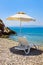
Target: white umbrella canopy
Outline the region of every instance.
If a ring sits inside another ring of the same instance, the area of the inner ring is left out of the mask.
[[[31,21],[35,21],[36,20],[23,12],[18,12],[18,13],[14,15],[7,18],[7,20],[14,20],[25,21],[29,21],[27,22]]]
[[[22,21],[25,22],[35,21],[36,20],[32,17],[31,17],[25,13],[23,12],[18,12],[18,13],[14,15],[7,18],[7,20],[13,20],[20,21],[20,34],[21,32],[21,23]]]

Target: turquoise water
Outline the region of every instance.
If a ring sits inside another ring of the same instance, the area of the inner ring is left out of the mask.
[[[21,28],[21,35],[20,32],[20,27],[8,27],[14,31],[16,31],[17,35],[12,34],[12,35],[9,36],[10,38],[16,41],[18,41],[18,36],[21,36],[19,35],[24,36],[25,36],[29,42],[40,45],[43,45],[43,27],[38,27],[34,28],[24,27]]]

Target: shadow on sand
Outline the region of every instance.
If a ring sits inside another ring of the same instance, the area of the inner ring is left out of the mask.
[[[43,53],[43,51],[33,48],[30,49],[30,53],[27,55],[24,53],[24,51],[15,50],[15,47],[11,47],[13,48],[10,48],[10,52],[14,53],[12,54],[22,55],[28,56],[28,55],[32,56],[33,55],[39,55]]]

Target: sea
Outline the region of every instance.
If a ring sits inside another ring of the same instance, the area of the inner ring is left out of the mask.
[[[18,38],[19,36],[26,37],[26,38],[30,44],[31,43],[38,45],[43,45],[43,27],[21,27],[21,34],[20,31],[20,27],[9,27],[9,28],[17,33],[16,35],[14,34],[10,35],[9,38],[13,40],[18,41]]]

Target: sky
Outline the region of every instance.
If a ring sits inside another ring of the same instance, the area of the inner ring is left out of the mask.
[[[43,26],[43,0],[0,0],[0,19],[2,19],[6,27],[7,26],[19,26],[20,25],[20,21],[18,24],[18,21],[10,21],[6,20],[6,18],[15,14],[18,12],[22,11],[23,12],[24,12],[30,16],[36,19],[35,23],[34,21],[33,23],[32,21],[28,23],[26,22],[22,22],[22,26],[26,26],[24,25],[29,26]]]

